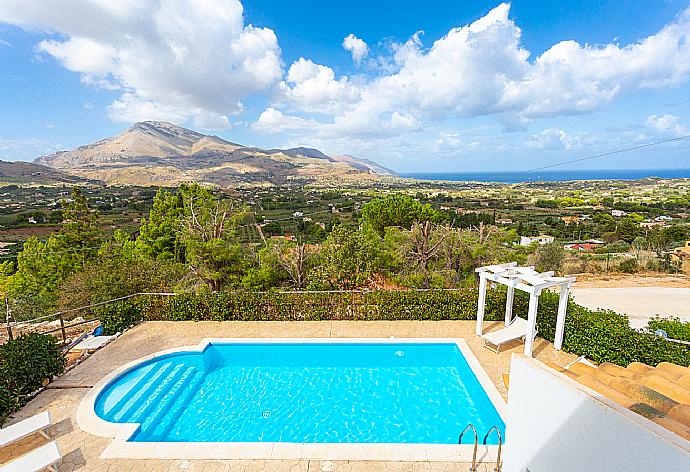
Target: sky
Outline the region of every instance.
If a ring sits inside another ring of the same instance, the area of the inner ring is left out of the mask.
[[[243,144],[267,148],[303,146],[315,147],[330,155],[348,154],[373,160],[401,172],[447,172],[528,170],[620,149],[690,135],[690,0],[566,0],[465,1],[351,0],[347,2],[247,0],[0,0],[0,160],[25,160],[113,136],[139,120],[164,120]],[[690,168],[690,139],[566,165],[561,169]]]

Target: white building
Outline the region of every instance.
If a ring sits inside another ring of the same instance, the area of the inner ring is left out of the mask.
[[[523,246],[529,246],[536,242],[541,245],[549,244],[554,242],[555,240],[554,236],[544,235],[538,235],[540,236],[529,237],[525,236],[521,236],[519,244]]]
[[[622,210],[618,210],[614,209],[615,210],[611,210],[611,215],[615,217],[622,217],[626,215],[627,214],[626,212]]]

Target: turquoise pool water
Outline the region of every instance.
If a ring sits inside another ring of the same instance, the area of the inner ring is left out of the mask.
[[[495,424],[504,432],[504,423],[491,402],[456,344],[448,343],[317,343],[243,343],[239,344],[211,344],[201,353],[183,352],[157,358],[141,365],[118,377],[101,392],[95,403],[96,413],[105,420],[117,423],[141,423],[131,441],[352,443],[426,443],[457,444],[459,434],[468,423],[473,423],[481,437]],[[486,443],[495,444],[497,438],[493,435]]]

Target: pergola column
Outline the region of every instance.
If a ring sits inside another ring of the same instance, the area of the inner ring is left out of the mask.
[[[569,291],[569,284],[565,284],[561,286],[558,310],[554,344],[554,349],[561,350],[564,336],[565,319],[567,314],[567,310]]]
[[[508,286],[507,291],[506,305],[505,314],[505,326],[510,326],[513,316],[513,308],[515,288],[512,286]]]
[[[476,335],[481,336],[483,332],[483,322],[485,311],[486,296],[487,280],[486,275],[484,272],[479,272],[480,280],[478,298],[477,318],[476,331]]]
[[[530,292],[530,297],[527,322],[528,324],[525,342],[524,353],[525,355],[532,356],[533,346],[536,333],[536,324],[537,312],[540,290],[537,289]]]

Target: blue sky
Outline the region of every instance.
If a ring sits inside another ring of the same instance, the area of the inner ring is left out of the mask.
[[[340,2],[245,0],[120,0],[21,1],[1,0],[0,5],[0,160],[29,160],[42,154],[85,144],[118,133],[137,120],[149,119],[167,120],[240,143],[268,147],[306,145],[331,153],[369,158],[400,171],[479,171],[528,169],[616,149],[690,134],[690,2],[686,0],[648,1],[513,1],[510,5],[494,1],[360,1]],[[690,167],[690,140],[579,164],[569,168],[629,168]]]

